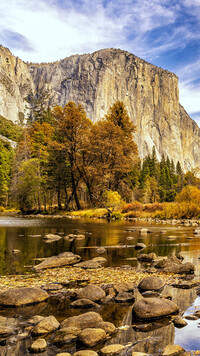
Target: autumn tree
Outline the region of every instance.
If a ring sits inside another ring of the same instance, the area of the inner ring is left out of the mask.
[[[11,175],[11,167],[12,163],[13,153],[12,149],[9,143],[0,140],[0,204],[3,205],[7,205],[8,199],[8,192],[10,183]]]
[[[82,165],[79,166],[80,168],[81,175],[88,189],[90,201],[94,195],[102,196],[105,190],[117,191],[120,190],[120,184],[126,180],[128,185],[129,183],[128,174],[133,168],[137,158],[137,147],[133,140],[133,133],[135,128],[130,119],[123,103],[123,102],[118,101],[110,108],[107,115],[101,120],[96,123],[92,126],[86,141],[85,149],[82,152]]]
[[[86,117],[86,113],[81,105],[77,105],[73,102],[68,102],[64,108],[58,107],[54,108],[54,116],[56,120],[55,129],[55,139],[59,145],[59,149],[64,153],[69,165],[72,194],[75,200],[76,206],[78,210],[81,208],[77,191],[78,184],[80,180],[81,176],[79,170],[77,169],[78,165],[79,157],[82,151],[84,144],[85,139],[89,133],[90,128],[92,124],[90,120]]]

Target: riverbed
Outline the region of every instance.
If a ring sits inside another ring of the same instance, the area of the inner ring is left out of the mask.
[[[34,274],[33,267],[40,259],[61,253],[65,251],[70,251],[81,256],[82,262],[98,256],[97,248],[102,247],[106,250],[102,255],[106,260],[105,268],[124,267],[130,266],[135,268],[138,273],[144,268],[136,259],[139,253],[133,248],[138,241],[146,244],[145,253],[155,252],[159,256],[170,256],[180,253],[184,258],[184,262],[192,262],[196,267],[195,275],[199,278],[200,236],[194,234],[195,227],[178,225],[147,223],[122,221],[110,222],[98,219],[94,220],[59,218],[34,218],[0,217],[0,275],[9,277],[15,275],[24,276]],[[199,327],[199,320],[188,321],[188,326],[181,329],[175,328],[173,323],[165,320],[155,322],[147,329],[132,325],[131,310],[132,306],[113,303],[109,308],[105,305],[100,308],[99,312],[107,321],[111,321],[119,328],[117,333],[106,343],[125,343],[141,341],[137,346],[137,351],[146,352],[155,354],[162,348],[171,343],[180,345],[187,350],[200,350]],[[34,307],[26,307],[18,309],[0,310],[0,316],[13,316],[17,314],[22,320],[26,319],[35,314],[46,315],[52,314],[61,321],[65,318],[80,313],[71,309],[66,305],[58,310],[57,306],[52,303],[44,303]],[[173,288],[166,284],[163,293],[172,295],[172,300],[178,305],[183,315],[192,314],[194,310],[200,310],[200,299],[197,295],[196,288],[186,289]],[[49,243],[45,242],[44,237],[47,233],[60,235],[62,239]],[[86,238],[70,242],[62,238],[69,234],[81,234]],[[150,233],[141,233],[141,228],[148,228]],[[55,355],[55,350],[51,349],[46,355]],[[74,348],[67,350],[73,353]]]

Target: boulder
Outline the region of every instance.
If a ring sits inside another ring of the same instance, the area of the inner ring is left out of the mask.
[[[68,234],[70,235],[64,236],[64,240],[71,242],[73,242],[75,239],[76,235],[72,234]]]
[[[47,343],[45,339],[40,338],[38,339],[32,343],[30,347],[30,351],[33,353],[39,353],[45,351],[47,347]]]
[[[77,352],[72,356],[98,356],[97,352],[90,350],[82,350]]]
[[[135,246],[136,251],[137,250],[146,248],[146,245],[143,243],[138,242]]]
[[[198,317],[196,315],[193,314],[185,316],[185,319],[190,320],[194,320],[192,321],[197,320],[198,320]]]
[[[104,347],[99,351],[99,355],[104,356],[112,356],[119,355],[122,350],[126,348],[123,345],[119,344],[111,344],[113,345],[109,345]]]
[[[96,262],[100,264],[101,265],[105,264],[107,262],[106,258],[100,257],[96,257],[91,260],[94,262]]]
[[[194,273],[195,267],[192,263],[188,262],[184,263],[181,263],[181,262],[177,257],[173,256],[171,257],[169,257],[158,262],[155,266],[158,269],[163,270],[161,271],[166,273],[185,274],[190,274]]]
[[[184,327],[189,323],[185,322],[187,321],[185,320],[179,316],[177,316],[173,321],[173,322],[175,326],[175,327],[180,328]]]
[[[82,330],[86,328],[94,328],[98,326],[100,322],[104,321],[103,320],[101,316],[98,313],[94,312],[86,312],[88,313],[81,314],[77,316],[70,317],[62,321],[60,325],[61,328],[69,327],[74,326]]]
[[[80,235],[75,235],[75,239],[77,240],[81,240],[85,239],[85,235],[84,235],[78,234]]]
[[[52,314],[51,316],[45,317],[34,326],[32,330],[32,334],[35,335],[41,335],[49,333],[54,331],[58,329],[60,325],[60,324],[57,320]]]
[[[121,292],[115,297],[115,301],[120,303],[127,302],[133,302],[135,300],[134,295],[134,293],[130,292]]]
[[[173,356],[183,354],[181,353],[185,352],[185,349],[178,345],[167,345],[162,352],[162,356]]]
[[[56,241],[61,239],[61,236],[53,234],[46,234],[44,237],[45,242],[51,242]]]
[[[63,352],[61,353],[57,353],[56,356],[70,356],[72,355],[67,352]]]
[[[62,285],[58,283],[49,283],[44,285],[43,284],[42,289],[50,292],[52,291],[55,291],[63,289],[63,285]]]
[[[139,284],[138,287],[139,291],[143,291],[141,292],[148,291],[154,291],[159,292],[163,289],[165,284],[164,283],[161,278],[154,276],[144,278]]]
[[[110,335],[114,333],[116,330],[116,328],[114,324],[110,322],[103,321],[99,323],[98,327],[102,329],[106,332],[106,334]]]
[[[157,257],[158,256],[154,253],[151,253],[147,254],[142,254],[137,257],[137,260],[140,261],[150,262],[154,261]]]
[[[106,295],[105,291],[103,289],[96,285],[91,284],[78,291],[77,296],[78,299],[88,299],[94,301],[98,301],[105,297]]]
[[[87,299],[79,299],[73,302],[69,305],[72,308],[99,308],[100,306],[96,303],[91,300]]]
[[[176,288],[185,289],[189,289],[195,287],[199,285],[199,280],[194,280],[188,281],[180,280],[180,281],[172,283],[171,285]]]
[[[106,249],[104,247],[100,247],[96,249],[96,251],[98,254],[102,254],[106,252]]]
[[[38,315],[33,316],[32,318],[28,319],[26,323],[29,325],[35,325],[43,319],[45,317]]]
[[[77,338],[78,338],[78,334],[80,331],[81,330],[75,327],[67,327],[69,328],[64,328],[57,331],[56,332],[52,340],[52,343],[59,347],[62,347],[69,344],[76,342]]]
[[[6,337],[12,334],[13,333],[13,329],[10,327],[2,325],[0,325],[0,337]]]
[[[150,230],[146,228],[143,228],[138,231],[142,234],[151,233],[153,232],[151,231]]]
[[[87,260],[89,261],[86,261],[78,263],[75,264],[74,267],[77,267],[85,269],[95,269],[102,268],[102,267],[101,263],[91,260]]]
[[[160,293],[159,293],[155,291],[151,291],[147,290],[148,291],[142,292],[141,291],[142,297],[147,298],[157,297],[161,296]]]
[[[115,297],[116,294],[114,288],[112,288],[112,287],[108,289],[108,295],[107,295],[103,298],[101,299],[101,303],[104,304],[110,303]]]
[[[19,288],[12,288],[7,290],[0,293],[0,305],[7,306],[13,306],[17,307],[19,306],[37,303],[42,302],[48,299],[49,295],[44,291],[40,288],[32,287],[23,287]]]
[[[93,347],[97,345],[100,341],[101,342],[106,339],[106,333],[103,329],[99,328],[87,328],[83,330],[79,333],[79,340],[84,344],[89,347]]]
[[[129,283],[123,282],[125,283],[118,283],[113,285],[114,290],[118,293],[123,292],[128,292],[133,291],[136,286],[134,283]]]
[[[129,240],[134,240],[136,238],[132,236],[127,236],[126,239]]]
[[[81,259],[82,258],[78,255],[76,255],[71,252],[65,252],[55,256],[54,256],[47,258],[39,264],[33,267],[36,271],[39,270],[43,269],[60,267],[74,264],[80,261]]]
[[[170,300],[162,298],[163,299],[157,298],[143,298],[134,303],[132,311],[133,319],[142,319],[140,320],[159,318],[165,317],[169,315],[177,313],[179,309],[177,305]]]
[[[148,354],[140,352],[132,352],[131,356],[148,356]]]

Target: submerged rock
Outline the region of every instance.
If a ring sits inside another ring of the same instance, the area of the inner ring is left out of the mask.
[[[32,287],[23,287],[19,288],[15,288],[9,289],[0,293],[0,305],[9,306],[20,306],[25,305],[42,302],[48,299],[49,295],[44,291],[40,288]]]
[[[133,319],[150,319],[166,317],[166,316],[177,313],[179,309],[177,305],[171,301],[167,299],[161,298],[163,299],[157,298],[143,298],[134,303],[132,311]]]

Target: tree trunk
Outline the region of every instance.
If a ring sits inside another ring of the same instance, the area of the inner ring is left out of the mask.
[[[73,172],[71,172],[71,181],[74,194],[73,193],[75,201],[77,209],[77,210],[81,210],[81,206],[79,201],[77,193],[77,189],[75,188],[77,188],[77,184],[76,184]]]

